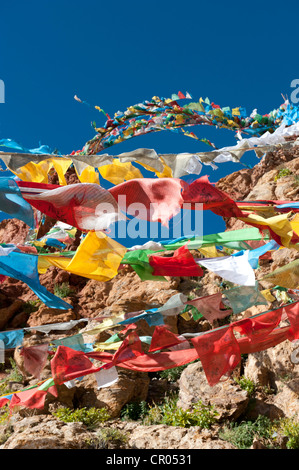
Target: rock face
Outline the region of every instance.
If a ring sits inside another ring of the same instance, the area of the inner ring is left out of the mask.
[[[274,200],[279,199],[292,200],[296,200],[296,195],[298,195],[298,189],[295,176],[298,175],[299,167],[299,150],[288,150],[280,149],[276,152],[268,152],[255,167],[251,169],[243,169],[224,177],[217,182],[217,187],[226,192],[235,200],[244,200],[263,199]],[[280,170],[286,168],[293,174],[286,177],[275,179]],[[256,197],[256,195],[263,195],[261,194],[276,196],[274,197]],[[285,195],[289,194],[288,199]]]
[[[182,374],[179,381],[179,397],[178,406],[187,409],[198,401],[202,401],[204,405],[212,404],[218,413],[217,420],[231,419],[236,420],[245,410],[249,401],[249,397],[246,391],[243,390],[230,378],[212,387],[208,384],[204,371],[200,362],[195,362],[187,367]]]
[[[13,433],[0,448],[5,449],[81,449],[87,447],[87,441],[91,436],[84,425],[75,422],[66,424],[57,420],[54,417],[42,416],[34,416],[28,417],[16,422],[12,427]]]
[[[128,445],[133,448],[138,449],[234,449],[235,447],[229,443],[220,439],[210,430],[202,430],[197,427],[184,428],[161,425],[144,426],[131,423],[124,425],[118,423],[116,428],[126,430],[129,434],[129,438]]]
[[[7,436],[4,444],[0,445],[0,449],[79,449],[102,448],[107,447],[98,439],[101,432],[101,426],[95,431],[90,431],[83,425],[77,422],[69,423],[63,423],[51,416],[44,415],[27,417],[10,425],[10,427],[2,430],[2,436]],[[218,438],[213,432],[193,427],[187,429],[176,427],[170,427],[165,425],[145,426],[134,423],[125,423],[118,421],[111,423],[111,429],[118,430],[122,435],[126,437],[124,448],[131,449],[234,449],[235,447],[228,443]]]

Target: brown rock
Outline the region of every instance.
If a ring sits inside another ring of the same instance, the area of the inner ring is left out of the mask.
[[[77,316],[73,309],[66,310],[56,309],[45,306],[47,305],[43,305],[35,312],[31,313],[28,319],[27,323],[30,328],[35,326],[56,323],[65,322],[77,319]],[[68,303],[70,299],[67,298],[66,300]]]
[[[17,312],[21,309],[24,304],[25,303],[21,300],[15,300],[10,306],[0,309],[0,330],[6,327],[7,324]]]
[[[85,376],[76,386],[76,399],[80,407],[90,406],[94,406],[99,408],[106,407],[112,418],[119,416],[121,410],[125,404],[134,401],[142,401],[146,399],[148,393],[149,379],[148,374],[118,368],[119,380],[114,384],[108,387],[97,390],[97,384],[93,374]]]
[[[0,243],[24,244],[29,231],[29,227],[23,222],[19,220],[15,219],[8,219],[0,222]]]
[[[269,386],[276,391],[281,383],[295,378],[299,378],[299,367],[297,360],[296,351],[298,350],[298,346],[297,342],[293,343],[289,341],[284,341],[276,346],[260,352],[254,353],[249,355],[244,368],[244,375],[251,380],[256,383],[263,386]]]
[[[67,424],[59,421],[53,417],[42,415],[36,416],[24,417],[21,421],[17,421],[13,426],[13,433],[0,448],[3,449],[78,449],[88,447],[86,443],[91,436],[83,424],[75,422]]]
[[[212,387],[208,383],[200,361],[191,364],[183,371],[179,381],[180,388],[178,406],[186,409],[190,408],[193,404],[200,400],[205,404],[209,404],[213,405],[218,413],[217,420],[229,419],[236,420],[245,410],[249,401],[248,395],[246,391],[241,389],[233,380],[229,378]]]
[[[209,429],[201,429],[197,427],[184,428],[180,427],[163,425],[152,425],[148,426],[132,423],[117,423],[116,427],[128,434],[129,438],[128,447],[135,449],[219,449],[235,449],[235,447],[229,443],[218,438],[217,433]],[[188,462],[186,459],[186,465]]]

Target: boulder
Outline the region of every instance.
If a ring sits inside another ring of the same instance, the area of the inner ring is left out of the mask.
[[[249,399],[248,393],[240,388],[233,379],[229,378],[211,387],[208,383],[203,369],[200,362],[191,363],[183,372],[179,380],[179,397],[178,406],[187,409],[191,408],[194,403],[201,401],[206,405],[213,405],[218,414],[217,419],[219,421],[226,419],[236,420],[239,416],[243,414],[246,409]]]
[[[75,398],[76,402],[79,407],[97,407],[99,408],[106,407],[111,417],[118,417],[124,405],[133,401],[143,401],[147,398],[149,383],[149,378],[147,373],[138,372],[117,368],[119,377],[118,381],[110,386],[97,390],[97,383],[94,374],[87,375],[79,382],[77,384],[75,391]]]
[[[46,305],[42,304],[38,310],[30,314],[27,323],[29,327],[31,327],[54,323],[67,322],[71,320],[76,320],[77,318],[76,312],[72,309],[66,310],[57,309],[48,307]],[[66,297],[65,301],[71,304],[71,299]]]
[[[280,385],[296,378],[299,378],[299,353],[298,358],[296,353],[299,352],[299,346],[298,342],[284,341],[276,346],[260,352],[254,353],[249,355],[244,368],[244,373],[245,377],[262,386],[269,386],[277,392]]]

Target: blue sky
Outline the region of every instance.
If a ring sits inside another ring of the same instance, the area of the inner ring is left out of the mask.
[[[75,101],[74,95],[102,108],[111,115],[132,105],[155,96],[168,97],[173,93],[190,91],[194,101],[206,96],[221,106],[244,106],[249,114],[256,107],[259,113],[264,114],[278,107],[283,101],[281,93],[291,96],[291,80],[299,77],[297,44],[298,39],[295,21],[299,12],[298,2],[256,1],[246,2],[204,2],[196,0],[182,2],[165,0],[144,2],[134,0],[107,2],[92,0],[44,0],[14,1],[2,0],[0,8],[1,21],[0,36],[0,78],[5,82],[5,103],[0,105],[0,138],[12,138],[30,149],[45,144],[65,154],[81,148],[94,135],[91,120],[102,126],[106,120],[102,114]],[[116,154],[141,147],[153,148],[159,153],[197,152],[210,149],[204,144],[179,134],[161,132],[135,138],[110,148],[108,153]],[[229,131],[199,127],[195,129],[196,135],[208,137],[219,147],[236,143],[234,134]],[[243,166],[226,162],[215,171],[205,166],[202,174],[208,174],[212,183]],[[209,233],[222,230],[224,226],[220,218],[206,213],[207,223],[204,232]],[[255,154],[250,153],[241,160],[248,164],[256,164]]]

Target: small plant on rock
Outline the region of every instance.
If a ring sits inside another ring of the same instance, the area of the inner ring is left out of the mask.
[[[142,402],[132,402],[128,403],[122,408],[121,413],[120,415],[123,421],[132,420],[136,421],[139,420],[143,420],[148,413],[148,406],[146,402],[144,401],[140,401]]]
[[[178,397],[174,396],[165,398],[164,402],[159,405],[155,404],[149,407],[149,411],[145,419],[143,424],[149,425],[154,424],[165,424],[169,426],[177,426],[187,428],[191,426],[198,426],[201,428],[210,428],[215,421],[218,413],[217,412],[212,405],[206,405],[199,401],[193,405],[191,410],[185,410],[182,408],[177,406]]]
[[[129,439],[128,434],[121,431],[117,429],[113,428],[104,427],[97,432],[95,437],[88,441],[88,445],[90,448],[99,449],[107,449],[112,448],[117,449],[124,448]]]
[[[219,437],[224,440],[229,442],[239,449],[247,449],[251,447],[253,443],[254,438],[258,438],[269,448],[274,448],[273,440],[271,442],[273,431],[273,426],[271,420],[265,416],[259,415],[255,421],[243,421],[240,423],[230,423],[222,429],[223,430],[219,433]]]
[[[275,437],[278,441],[280,436],[289,438],[288,439],[285,446],[289,449],[299,449],[299,422],[293,418],[283,418],[275,421],[274,426]]]
[[[242,376],[242,377],[234,379],[236,383],[240,386],[241,389],[247,391],[247,392],[250,396],[254,394],[256,390],[256,386],[254,382],[251,380]]]
[[[54,294],[59,297],[62,298],[68,297],[69,296],[74,293],[74,290],[70,287],[69,283],[65,282],[61,284],[55,284],[54,289]]]
[[[23,381],[23,377],[21,373],[19,371],[17,366],[15,362],[12,358],[9,358],[10,363],[11,365],[11,369],[4,370],[8,375],[3,379],[0,382],[0,396],[6,394],[11,393],[11,383],[22,383]]]
[[[73,410],[69,408],[65,407],[61,407],[52,413],[55,417],[62,421],[66,423],[73,422],[80,422],[85,425],[89,429],[94,429],[100,424],[110,419],[110,416],[106,408],[94,408],[96,407],[86,408],[86,407]]]
[[[287,176],[292,175],[292,173],[290,169],[286,168],[281,168],[283,169],[280,169],[274,179],[276,181],[281,178]]]

